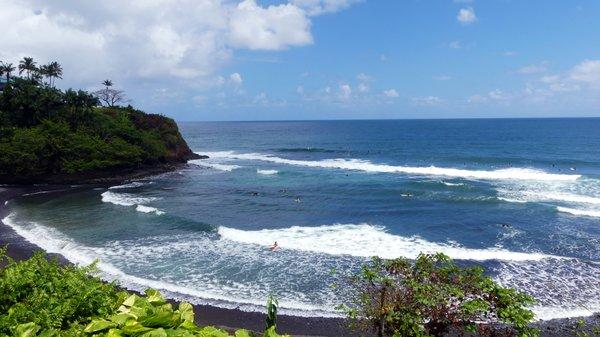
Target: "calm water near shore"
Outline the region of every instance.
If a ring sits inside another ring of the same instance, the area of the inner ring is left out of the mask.
[[[106,278],[115,278],[136,290],[150,286],[163,289],[175,297],[220,306],[259,310],[269,294],[277,294],[284,312],[302,315],[336,316],[334,308],[346,295],[342,287],[332,288],[330,284],[342,281],[331,270],[352,271],[371,256],[413,258],[420,252],[443,252],[465,264],[482,263],[496,280],[531,293],[539,300],[535,310],[539,318],[582,316],[600,310],[600,119],[530,119],[522,120],[451,120],[179,123],[183,134],[193,151],[209,155],[211,159],[192,161],[187,169],[118,186],[57,195],[40,193],[15,200],[10,204],[11,214],[3,220],[21,235],[51,252],[60,253],[73,262],[88,263],[98,258]],[[276,240],[283,249],[274,253],[266,248]]]

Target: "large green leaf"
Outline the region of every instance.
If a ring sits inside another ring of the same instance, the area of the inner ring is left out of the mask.
[[[179,305],[178,310],[180,314],[183,321],[187,321],[192,322],[194,321],[194,314],[193,307],[190,303],[186,302],[181,302]]]
[[[30,323],[21,324],[16,327],[14,332],[14,336],[17,337],[30,337],[35,336],[38,331],[40,328],[38,325],[32,322],[28,322]]]
[[[148,288],[145,292],[147,300],[151,303],[155,305],[157,304],[161,304],[166,303],[166,301],[160,292],[154,289]]]
[[[84,332],[88,333],[92,333],[116,327],[117,326],[115,323],[102,319],[96,319],[91,322],[85,327]]]
[[[147,332],[140,336],[145,337],[167,337],[167,334],[163,328],[158,328]]]
[[[252,337],[252,335],[249,331],[245,330],[241,329],[243,330],[239,330],[235,331],[235,337]]]

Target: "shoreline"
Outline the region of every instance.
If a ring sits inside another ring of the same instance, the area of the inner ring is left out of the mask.
[[[58,191],[66,186],[22,187],[0,186],[0,247],[8,246],[8,255],[15,260],[23,260],[32,256],[36,251],[44,251],[39,247],[27,241],[18,235],[13,229],[1,222],[11,212],[5,203],[9,200],[27,193],[34,193],[41,190],[55,189]],[[201,326],[208,325],[224,328],[228,330],[241,328],[262,333],[264,329],[266,314],[258,312],[250,312],[237,309],[228,309],[209,305],[193,304],[195,315],[195,322]],[[316,317],[304,317],[279,314],[277,319],[278,331],[296,336],[356,336],[357,334],[348,330],[345,326],[344,318]],[[53,257],[58,257],[61,263],[71,263],[59,254],[47,254]]]
[[[266,314],[265,313],[244,311],[237,309],[230,309],[202,304],[193,304],[196,320],[199,325],[210,325],[230,330],[242,328],[254,331],[263,331]],[[285,333],[300,337],[317,336],[358,336],[357,332],[350,331],[346,326],[344,318],[318,317],[306,317],[286,315],[278,315],[278,329],[281,333]],[[539,329],[542,336],[552,337],[569,336],[576,336],[578,321],[582,320],[586,321],[585,328],[578,331],[586,331],[590,334],[592,328],[600,325],[600,312],[589,316],[581,317],[563,318],[538,321],[532,324]],[[7,246],[7,254],[15,260],[29,259],[35,252],[43,250],[19,236],[13,229],[1,222],[0,227],[0,247]],[[0,221],[9,215],[9,208],[4,202],[27,193],[33,193],[43,190],[55,190],[59,192],[72,188],[62,185],[49,185],[41,187],[31,186],[26,187],[22,186],[11,187],[7,186],[0,186]],[[48,254],[49,256],[56,257],[63,263],[71,263],[59,254]],[[137,291],[127,290],[131,292]]]

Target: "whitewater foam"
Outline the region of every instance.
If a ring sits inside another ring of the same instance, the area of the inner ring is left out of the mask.
[[[157,200],[157,198],[149,197],[140,197],[132,194],[124,193],[118,193],[107,191],[101,194],[102,202],[109,203],[122,206],[132,206],[140,204],[143,204]]]
[[[199,166],[210,168],[221,171],[228,172],[241,168],[241,166],[237,165],[231,165],[219,163],[212,162],[207,160],[208,159],[194,159],[196,160],[192,160],[188,161],[188,163],[193,164]]]
[[[257,169],[257,173],[259,174],[266,175],[274,175],[278,174],[278,171],[276,170],[265,170]]]
[[[127,274],[117,267],[100,259],[107,250],[116,247],[90,247],[79,244],[59,231],[35,222],[17,222],[15,213],[3,218],[2,222],[13,229],[16,233],[27,241],[38,246],[48,253],[60,254],[74,264],[85,266],[97,261],[97,266],[103,274],[99,276],[108,281],[117,281],[130,290],[142,291],[149,287],[163,291],[170,298],[184,300],[197,304],[208,304],[226,308],[264,312],[264,298],[244,298],[228,296],[227,293],[214,293],[210,291],[202,291],[195,288],[166,281],[150,279]],[[336,317],[340,314],[317,306],[292,300],[280,299],[279,302],[285,313],[309,317],[313,316],[326,317]],[[221,288],[227,288],[232,285],[220,284]],[[200,246],[205,246],[209,242],[202,242]],[[190,247],[186,245],[183,250],[188,251]],[[151,251],[150,247],[145,247],[144,251]],[[199,237],[193,241],[203,241]]]
[[[497,247],[477,249],[465,247],[453,244],[429,242],[417,236],[405,237],[391,234],[385,231],[383,227],[366,224],[337,224],[328,226],[312,227],[293,227],[278,229],[268,229],[249,231],[220,226],[218,232],[223,239],[248,244],[260,245],[266,247],[276,241],[284,249],[322,253],[333,255],[349,255],[361,257],[377,256],[390,259],[400,257],[415,258],[421,253],[431,253],[442,252],[455,259],[484,261],[493,260],[526,261],[560,257],[538,253],[513,252]]]
[[[577,209],[558,206],[557,211],[574,215],[579,216],[596,217],[600,217],[600,210]]]
[[[144,213],[154,213],[158,215],[162,215],[166,213],[165,212],[153,207],[141,205],[137,205],[136,210],[136,211]]]
[[[453,187],[456,186],[462,186],[465,184],[461,183],[454,183],[443,181],[441,181],[444,185]]]
[[[230,151],[223,151],[219,152],[210,152],[206,154],[215,159],[257,160],[288,165],[322,168],[353,170],[368,172],[383,173],[398,173],[433,176],[445,176],[469,179],[492,180],[528,180],[551,181],[574,181],[581,177],[580,175],[558,174],[548,173],[540,170],[529,168],[512,168],[486,171],[480,170],[471,170],[451,168],[443,168],[434,166],[424,167],[398,166],[374,163],[367,160],[353,159],[328,159],[313,161],[287,159],[274,156],[257,153],[237,153]]]
[[[145,182],[135,181],[126,184],[109,187],[109,191],[110,190],[127,189],[136,188],[153,184],[153,182]]]

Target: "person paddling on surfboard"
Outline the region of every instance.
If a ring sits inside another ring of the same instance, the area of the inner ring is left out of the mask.
[[[269,250],[272,251],[276,251],[279,247],[277,241],[275,241],[274,244],[269,247]]]

